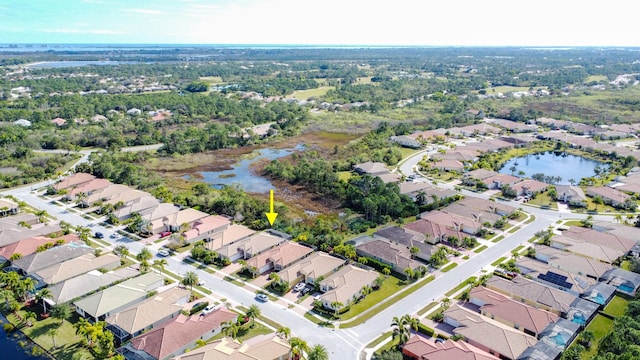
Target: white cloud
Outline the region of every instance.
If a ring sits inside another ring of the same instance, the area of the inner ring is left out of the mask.
[[[133,9],[123,9],[123,11],[149,15],[161,15],[165,13],[161,11],[154,9],[149,9],[135,8]]]

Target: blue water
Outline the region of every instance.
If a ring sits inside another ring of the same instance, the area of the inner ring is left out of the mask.
[[[18,332],[14,332],[7,336],[2,325],[8,321],[0,314],[0,321],[2,322],[0,325],[0,359],[21,360],[41,360],[48,359],[45,357],[36,357],[29,355],[30,347],[23,349],[18,343],[19,340],[26,341],[23,335]],[[14,337],[15,333],[19,335],[18,338]]]
[[[558,334],[554,335],[556,336],[550,337],[554,340],[555,344],[561,347],[567,346],[566,345],[566,341],[562,335]]]
[[[586,320],[582,314],[575,314],[571,321],[578,324],[582,325],[586,324]]]
[[[47,62],[41,62],[27,65],[27,67],[35,69],[57,68],[74,67],[79,67],[92,65],[97,66],[119,65],[124,64],[133,64],[138,62],[109,61],[49,61]]]
[[[250,169],[251,165],[259,161],[268,160],[270,161],[287,156],[293,153],[304,149],[304,145],[298,145],[294,148],[284,149],[262,149],[257,151],[258,155],[249,159],[244,159],[233,165],[231,170],[227,170],[214,172],[201,172],[197,174],[202,176],[203,181],[212,184],[213,187],[219,188],[223,185],[232,185],[237,184],[244,190],[248,192],[259,193],[263,193],[267,192],[273,188],[273,184],[267,179],[252,173]]]
[[[521,170],[525,173],[524,177],[531,177],[533,174],[542,173],[548,176],[559,176],[563,179],[558,183],[565,185],[569,184],[569,179],[573,179],[578,183],[582,178],[595,176],[594,170],[598,165],[601,168],[608,168],[608,165],[597,161],[573,155],[566,154],[564,155],[551,152],[545,153],[535,154],[524,157],[513,158],[504,163],[499,172],[503,174],[514,174],[518,177]],[[514,165],[516,169],[514,173],[511,169]]]
[[[617,287],[619,288],[618,289],[624,292],[631,293],[633,293],[634,289],[633,287],[626,285],[621,285]]]

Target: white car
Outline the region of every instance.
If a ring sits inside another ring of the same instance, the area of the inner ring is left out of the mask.
[[[212,304],[204,308],[200,315],[203,316],[204,316],[216,310],[216,305]]]
[[[304,282],[301,282],[297,284],[293,287],[293,292],[297,292],[303,289],[306,285]]]
[[[260,293],[261,294],[257,294],[256,297],[257,300],[264,302],[268,301],[268,298],[266,294]]]
[[[162,257],[166,257],[170,255],[169,251],[164,249],[162,249],[157,252],[157,256]]]

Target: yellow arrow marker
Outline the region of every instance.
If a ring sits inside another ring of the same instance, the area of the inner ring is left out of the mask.
[[[273,195],[274,191],[272,190],[270,190],[270,211],[267,213],[265,213],[271,226],[273,226],[273,224],[275,221],[278,215],[278,213],[275,213],[274,210],[274,204]]]

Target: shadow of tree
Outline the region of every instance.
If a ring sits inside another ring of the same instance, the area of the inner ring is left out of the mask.
[[[61,325],[57,322],[53,322],[34,329],[30,332],[30,337],[32,338],[36,338],[38,337],[47,335],[50,329],[56,329]]]

